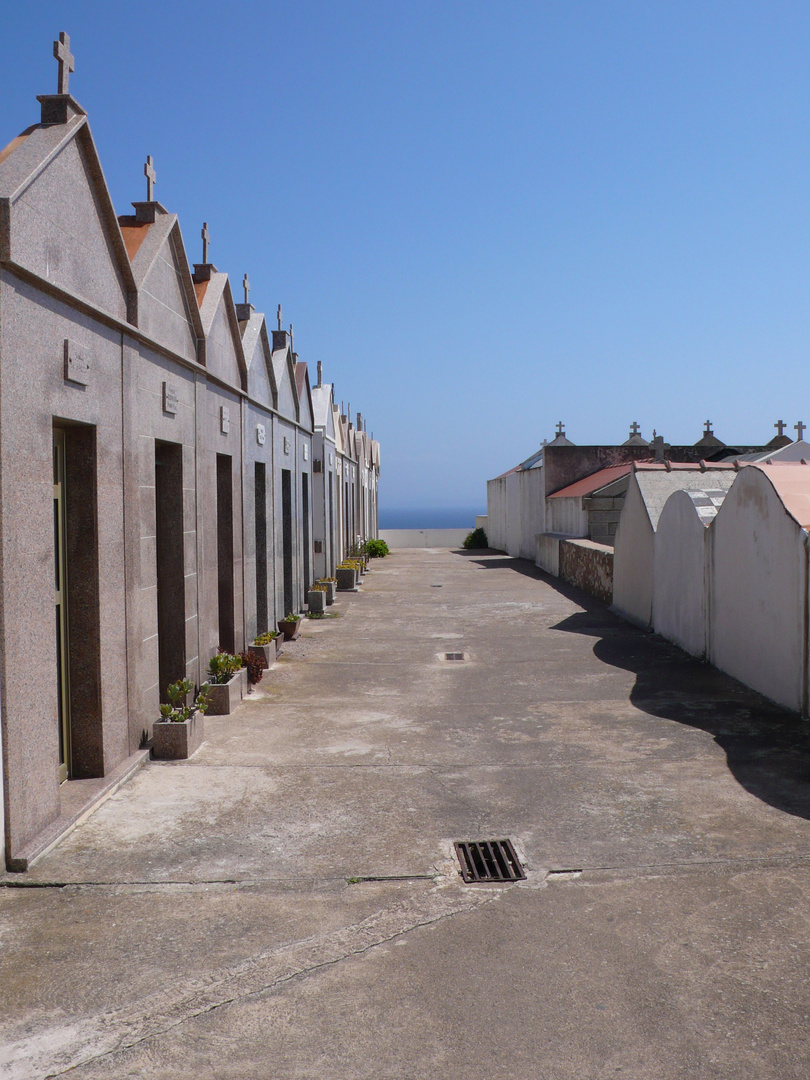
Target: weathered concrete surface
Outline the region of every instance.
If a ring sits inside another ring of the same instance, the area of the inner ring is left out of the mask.
[[[586,595],[545,578],[528,563],[488,554],[408,551],[373,564],[360,593],[337,598],[341,618],[308,623],[258,689],[231,716],[206,718],[206,742],[189,762],[150,764],[27,874],[5,877],[0,894],[3,999],[0,1076],[145,1077],[421,1078],[426,1077],[651,1078],[756,1077],[760,1080],[804,1080],[810,1071],[808,961],[810,898],[810,804],[807,725],[673,648],[628,626]],[[451,855],[453,838],[513,837],[530,873],[525,885],[463,887]],[[445,650],[469,654],[463,664],[442,660]]]

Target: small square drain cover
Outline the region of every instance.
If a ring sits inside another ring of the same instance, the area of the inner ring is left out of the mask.
[[[445,652],[445,659],[448,661],[464,661],[464,653],[458,652]]]
[[[454,846],[461,869],[462,878],[466,882],[506,882],[525,879],[526,875],[511,842],[507,839],[472,842],[456,842]]]

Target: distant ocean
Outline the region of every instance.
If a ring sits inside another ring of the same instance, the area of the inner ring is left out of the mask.
[[[486,514],[486,508],[476,508],[386,509],[380,507],[379,512],[379,529],[421,529],[464,528],[475,529],[475,516]]]

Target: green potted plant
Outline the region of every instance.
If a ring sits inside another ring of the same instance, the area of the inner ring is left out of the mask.
[[[380,558],[389,555],[389,547],[385,540],[377,539],[369,539],[365,545],[367,555],[371,558]]]
[[[239,704],[247,691],[247,671],[243,668],[241,657],[221,650],[209,661],[208,671],[210,704],[207,711],[212,715],[229,715]]]
[[[293,641],[298,637],[301,620],[301,616],[291,612],[278,622],[278,627],[284,637],[284,641]]]
[[[257,636],[249,647],[248,652],[255,654],[261,654],[264,659],[264,664],[265,668],[270,668],[282,651],[283,635],[277,630],[272,630]]]
[[[168,703],[160,704],[161,717],[153,726],[153,757],[162,760],[180,760],[189,758],[200,746],[204,738],[203,716],[210,703],[209,684],[203,684],[191,706],[186,702],[193,689],[192,681],[185,678],[167,686]]]

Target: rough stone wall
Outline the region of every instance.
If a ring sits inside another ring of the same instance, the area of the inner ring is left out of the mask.
[[[587,540],[570,539],[559,541],[559,577],[608,603],[612,603],[613,587],[613,548]]]

